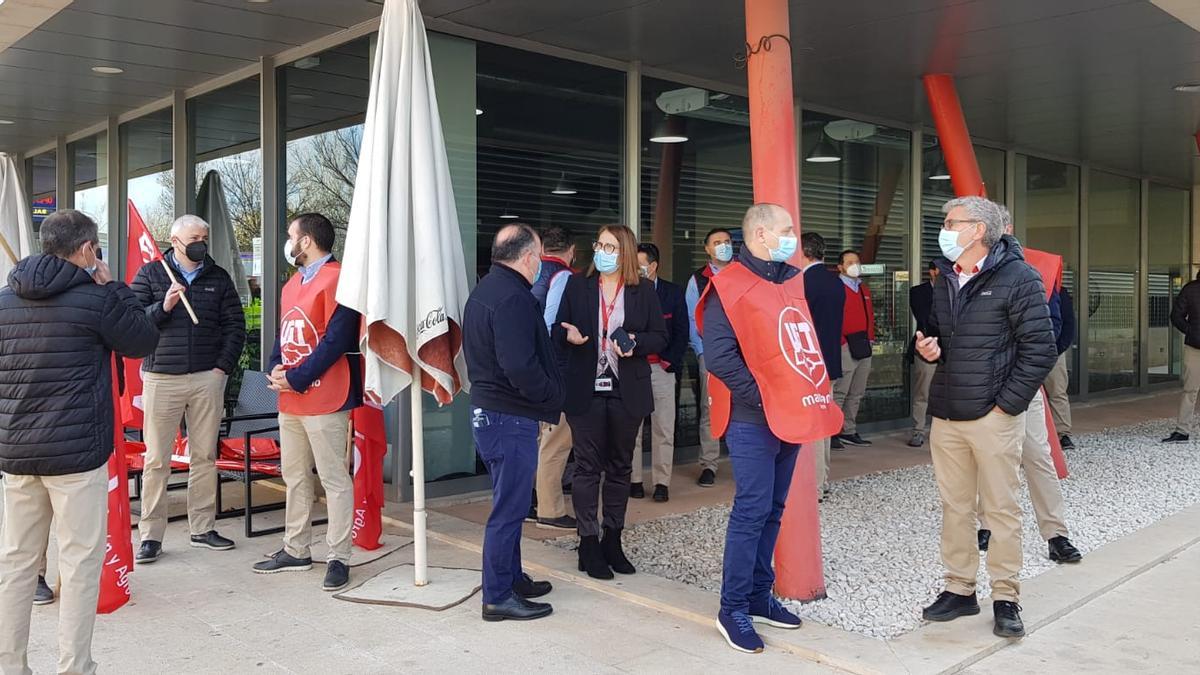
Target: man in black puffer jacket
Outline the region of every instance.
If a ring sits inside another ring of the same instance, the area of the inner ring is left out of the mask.
[[[918,331],[916,349],[921,358],[938,365],[930,391],[929,410],[934,419],[931,436],[932,459],[943,506],[941,550],[946,573],[946,591],[923,612],[925,620],[944,621],[980,612],[975,592],[979,555],[976,528],[977,498],[992,532],[987,561],[991,581],[996,635],[1016,638],[1025,634],[1018,606],[1022,554],[1019,470],[1026,409],[1056,361],[1055,338],[1040,274],[1025,262],[1018,242],[1003,233],[1006,219],[1004,208],[982,197],[965,197],[949,201],[942,210],[947,214],[938,242],[946,257],[935,260],[944,283],[935,284],[928,336]]]
[[[178,281],[174,285],[161,264],[143,265],[131,287],[162,334],[157,350],[143,364],[146,457],[143,477],[142,510],[139,527],[142,542],[135,561],[150,564],[158,559],[167,521],[167,482],[170,472],[170,458],[180,424],[186,415],[189,453],[188,512],[192,546],[214,550],[232,550],[234,543],[215,532],[215,498],[218,485],[215,465],[219,426],[223,413],[226,380],[237,366],[246,337],[245,321],[241,302],[228,272],[207,255],[209,225],[197,216],[184,215],[171,225],[171,248],[163,256]],[[194,324],[179,297],[187,296],[199,320]]]
[[[108,459],[113,449],[112,351],[138,358],[153,352],[159,334],[128,287],[113,280],[106,265],[98,259],[98,226],[80,211],[64,210],[49,216],[41,225],[40,238],[44,253],[21,260],[9,275],[8,287],[0,291],[0,469],[4,474],[4,520],[0,543],[0,672],[26,672],[30,609],[52,519],[56,521],[62,601],[59,617],[60,672],[94,673],[91,646],[107,532]]]

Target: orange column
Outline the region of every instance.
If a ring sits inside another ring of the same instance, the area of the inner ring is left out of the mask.
[[[800,221],[797,161],[788,5],[786,0],[746,0],[747,67],[751,136],[752,166],[755,203],[769,202],[783,206],[791,214],[799,235]],[[811,446],[803,446],[796,465],[775,554],[777,595],[796,600],[813,600],[825,597],[813,454]]]
[[[986,189],[981,176],[952,76],[945,74],[927,74],[922,77],[931,112],[956,196],[986,196]]]

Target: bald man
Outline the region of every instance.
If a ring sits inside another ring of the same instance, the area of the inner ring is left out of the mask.
[[[551,583],[531,580],[522,570],[520,548],[522,522],[529,511],[538,460],[539,422],[554,423],[561,417],[564,389],[538,301],[530,291],[540,272],[542,249],[540,238],[528,224],[513,224],[499,230],[491,248],[492,266],[468,297],[463,319],[464,348],[471,388],[473,434],[479,458],[487,465],[493,488],[493,505],[485,530],[483,550],[483,620],[490,621],[539,619],[552,613],[551,605],[529,600],[550,593]]]

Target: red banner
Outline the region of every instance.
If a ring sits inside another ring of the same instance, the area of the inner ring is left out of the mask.
[[[128,200],[128,211],[129,235],[127,247],[125,282],[130,285],[134,278],[143,265],[161,260],[161,252],[132,201]],[[120,400],[121,419],[125,426],[135,428],[142,428],[144,407],[142,402],[143,386],[141,375],[141,360],[125,358],[124,363],[124,373],[126,389]]]
[[[351,420],[354,437],[354,487],[355,509],[352,536],[353,544],[365,550],[374,550],[381,546],[382,527],[381,512],[384,502],[383,462],[387,451],[386,435],[382,409],[369,403],[352,410]]]
[[[108,461],[108,501],[107,538],[104,562],[101,572],[100,589],[97,610],[101,614],[111,613],[127,603],[130,597],[128,574],[133,568],[132,532],[130,525],[130,507],[126,463],[126,450],[124,442],[124,431],[118,415],[114,409],[114,450]],[[115,374],[116,360],[114,356],[112,382],[114,402],[120,394]]]

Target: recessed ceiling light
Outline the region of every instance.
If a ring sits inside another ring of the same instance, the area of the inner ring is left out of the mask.
[[[1178,92],[1182,92],[1191,93],[1200,92],[1200,83],[1186,83],[1182,84],[1174,85],[1173,89]]]
[[[480,116],[483,114],[483,110],[479,108],[476,108],[475,111],[476,116]]]
[[[114,75],[123,73],[124,69],[112,66],[95,66],[90,69],[97,74],[109,74]]]
[[[305,70],[314,68],[319,66],[321,62],[319,57],[315,56],[310,56],[296,60],[293,65],[297,68]]]
[[[11,120],[4,119],[0,119],[0,125],[11,125],[15,124],[15,122]],[[0,4],[2,4],[4,0],[0,0]]]
[[[266,4],[271,2],[273,0],[248,0],[246,1],[252,4]]]
[[[312,95],[303,93],[295,93],[288,96],[289,100],[294,101],[308,101],[313,100],[314,97]]]

